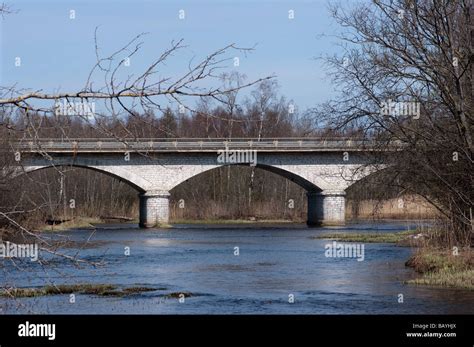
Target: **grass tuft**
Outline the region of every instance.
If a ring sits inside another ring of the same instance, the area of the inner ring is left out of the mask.
[[[417,232],[409,230],[410,231],[406,231],[394,233],[328,233],[315,236],[312,236],[311,239],[329,239],[339,241],[351,242],[370,243],[398,243],[408,239]]]
[[[22,298],[46,296],[52,295],[69,294],[73,293],[78,294],[105,296],[123,296],[136,294],[146,292],[155,291],[155,288],[145,287],[129,287],[120,289],[113,285],[107,284],[74,284],[72,285],[52,285],[36,288],[6,288],[0,291],[0,297]]]

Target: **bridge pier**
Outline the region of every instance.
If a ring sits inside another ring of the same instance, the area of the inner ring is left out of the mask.
[[[322,191],[320,192],[307,192],[308,204],[307,224],[310,226],[333,225],[345,225],[345,191]]]
[[[168,224],[169,218],[169,197],[170,195],[168,191],[147,191],[139,194],[140,203],[139,204],[139,226],[142,228],[150,228],[164,224]]]

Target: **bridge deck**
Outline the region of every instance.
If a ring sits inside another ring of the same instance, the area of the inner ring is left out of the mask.
[[[173,139],[112,139],[108,138],[104,139],[83,138],[79,139],[43,139],[23,140],[13,144],[13,148],[25,152],[71,153],[76,152],[88,153],[137,151],[144,152],[215,152],[219,150],[257,150],[261,152],[309,152],[366,151],[377,150],[378,147],[376,143],[358,139],[324,138],[291,138],[253,139],[249,138],[217,139],[181,138]]]

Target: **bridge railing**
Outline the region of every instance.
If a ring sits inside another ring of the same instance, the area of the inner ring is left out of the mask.
[[[249,138],[216,139],[202,138],[170,138],[166,139],[156,138],[123,139],[99,138],[72,138],[64,139],[43,138],[39,139],[25,139],[12,144],[14,148],[24,151],[68,152],[75,151],[82,152],[121,151],[127,150],[146,151],[211,151],[228,149],[233,150],[248,150],[253,149],[267,151],[281,151],[342,150],[368,150],[377,148],[379,144],[372,141],[350,138],[267,138],[263,139]]]

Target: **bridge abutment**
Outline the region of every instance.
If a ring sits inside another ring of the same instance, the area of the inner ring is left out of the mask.
[[[168,224],[169,220],[169,197],[170,195],[168,191],[148,191],[140,194],[139,195],[140,202],[139,207],[139,226],[142,228],[149,228],[161,225]]]
[[[319,192],[307,192],[308,202],[307,224],[310,226],[333,225],[341,225],[345,224],[345,191],[323,191]]]

